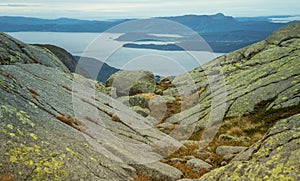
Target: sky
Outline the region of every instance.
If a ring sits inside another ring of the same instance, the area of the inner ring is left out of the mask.
[[[69,18],[88,19],[107,19],[130,18],[141,18],[167,16],[174,16],[188,14],[200,14],[198,15],[209,14],[223,13],[226,15],[238,17],[268,16],[273,15],[300,15],[300,0],[170,0],[90,0],[0,0],[0,16],[21,16],[45,18],[51,19],[63,17]]]

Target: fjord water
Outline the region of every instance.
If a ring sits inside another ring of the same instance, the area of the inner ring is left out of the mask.
[[[113,40],[122,34],[102,33],[76,33],[54,32],[16,32],[8,34],[26,43],[35,44],[52,44],[61,47],[65,49],[74,55],[96,58],[116,68],[130,70],[138,70],[142,69],[151,71],[158,75],[166,76],[173,75],[177,75],[193,69],[223,54],[219,53],[198,51],[166,51],[146,49],[125,48],[121,45],[131,42],[121,42]],[[101,42],[98,42],[99,46],[95,47],[88,46],[92,43],[99,40],[99,36],[101,36]],[[158,44],[162,44],[162,42],[155,42]],[[148,41],[143,43],[149,43]]]

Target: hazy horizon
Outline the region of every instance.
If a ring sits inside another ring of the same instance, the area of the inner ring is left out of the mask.
[[[154,0],[150,1],[142,0],[137,1],[131,0],[117,0],[113,1],[105,0],[97,1],[99,0],[87,0],[83,2],[78,0],[28,0],[25,2],[21,0],[2,0],[0,3],[0,16],[18,16],[42,18],[46,19],[69,18],[82,19],[89,20],[135,18],[143,18],[167,16],[177,16],[189,14],[204,15],[210,15],[220,13],[222,13],[228,16],[239,17],[275,16],[286,15],[300,15],[300,2],[297,0],[289,0],[285,1],[277,0],[267,0],[263,1],[257,0],[248,1],[228,0],[219,0],[213,1],[201,0],[197,1],[191,0],[181,1],[183,0],[163,1]]]
[[[173,17],[191,15],[199,16],[206,15],[215,15],[221,13],[227,16],[235,18],[243,18],[268,17],[286,16],[288,20],[289,18],[291,19],[286,21],[292,21],[297,20],[295,21],[300,21],[300,15],[296,14],[277,15],[276,14],[272,15],[262,16],[232,16],[228,14],[225,14],[221,12],[218,13],[212,14],[189,14],[171,15],[161,16],[143,17],[127,17],[109,18],[91,18],[84,18],[68,17],[64,16],[60,17],[48,17],[50,18],[44,17],[33,16],[11,15],[0,15],[0,17],[12,17],[29,18],[33,18],[49,20],[66,19],[86,20],[89,21],[115,21],[129,19],[143,19],[152,18],[169,17]]]

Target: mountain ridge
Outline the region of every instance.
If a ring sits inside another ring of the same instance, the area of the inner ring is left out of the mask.
[[[223,52],[227,53],[233,51],[264,39],[274,31],[289,23],[276,23],[270,22],[265,19],[257,21],[247,20],[239,21],[235,18],[231,16],[226,16],[221,13],[214,15],[189,15],[165,17],[157,17],[146,19],[147,21],[164,20],[165,22],[160,25],[155,23],[155,26],[149,26],[149,24],[143,24],[142,19],[127,19],[112,21],[82,20],[65,18],[55,19],[44,19],[20,17],[0,17],[0,31],[7,32],[31,31],[46,32],[79,32],[100,33],[104,32],[113,33],[132,33],[134,28],[134,33],[142,33],[147,34],[151,33],[166,34],[174,33],[185,36],[192,31],[205,39],[215,52]],[[130,47],[135,48],[146,48],[162,50],[168,50],[170,47],[153,46],[149,47],[149,45],[141,46],[131,44]],[[166,25],[166,21],[170,21],[171,24],[178,23],[177,27],[170,28],[170,26]],[[187,32],[179,26],[184,26],[192,30]],[[170,49],[174,49],[173,44]],[[126,27],[127,25],[131,27]]]
[[[136,19],[125,19],[113,21],[86,20],[74,19],[69,18],[49,19],[44,19],[29,17],[22,17],[0,16],[0,23],[6,24],[8,26],[1,26],[0,31],[8,32],[27,31],[38,31],[71,32],[102,32],[112,27],[121,23]],[[154,17],[154,18],[171,20],[182,24],[187,26],[191,28],[198,33],[202,33],[203,29],[198,26],[205,22],[206,26],[212,23],[218,23],[222,24],[222,22],[229,23],[237,28],[242,28],[238,26],[249,26],[256,23],[258,26],[262,26],[257,23],[262,23],[264,26],[269,27],[274,31],[275,30],[272,26],[276,28],[281,27],[284,23],[280,27],[280,23],[273,23],[265,21],[256,22],[250,21],[238,22],[234,17],[230,16],[226,16],[221,13],[214,15],[185,15],[181,16],[159,17]],[[78,25],[83,24],[91,26],[87,28],[79,27],[76,29],[72,29],[74,25],[80,26]],[[256,30],[261,28],[259,27],[251,27]],[[71,26],[68,28],[63,24]],[[9,27],[11,24],[15,29]],[[223,29],[230,28],[231,27],[223,27]],[[205,30],[208,32],[212,32],[212,30]],[[39,25],[41,27],[35,27],[35,25]]]

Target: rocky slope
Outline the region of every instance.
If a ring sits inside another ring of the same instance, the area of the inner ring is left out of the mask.
[[[38,46],[44,48],[45,48],[52,52],[71,72],[75,72],[77,67],[77,62],[75,58],[68,52],[62,48],[58,47],[58,46],[46,44],[47,45],[37,44],[33,46]]]
[[[60,70],[65,72],[69,72],[69,71],[59,59],[52,53],[48,50],[40,47],[25,44],[5,34],[0,32],[0,60],[1,60],[0,64],[3,65],[10,65],[18,63],[29,64],[40,64]]]
[[[299,142],[299,133],[300,93],[300,77],[299,73],[300,63],[300,23],[298,22],[278,30],[265,40],[242,49],[225,55],[213,61],[186,74],[176,77],[172,83],[174,88],[170,88],[164,91],[164,95],[178,95],[182,97],[198,95],[199,103],[194,106],[166,119],[164,124],[171,123],[175,127],[183,122],[195,126],[195,131],[192,139],[197,140],[196,144],[205,151],[214,153],[216,148],[223,145],[244,146],[249,146],[259,140],[261,140],[242,154],[243,161],[233,162],[228,165],[206,175],[202,180],[255,180],[260,179],[279,180],[284,177],[293,180],[299,180],[299,162],[296,158],[300,149]],[[216,167],[223,165],[230,160],[224,157],[217,161]],[[194,88],[186,89],[189,79],[194,81]],[[182,89],[183,94],[177,92]],[[213,162],[217,160],[208,160]],[[263,137],[267,131],[269,132]]]
[[[267,39],[259,43],[223,57],[221,59],[223,63],[222,68],[226,77],[227,82],[232,82],[232,84],[226,83],[229,99],[225,117],[231,117],[249,114],[261,114],[255,117],[259,121],[269,121],[269,126],[271,127],[262,139],[235,157],[229,165],[213,171],[205,175],[200,180],[300,180],[300,163],[298,159],[300,148],[300,138],[299,133],[300,119],[299,114],[300,76],[299,78],[300,58],[300,22],[285,27],[274,33]],[[228,62],[232,62],[233,55],[238,56],[240,61],[234,63],[234,67],[228,68]],[[236,75],[232,76],[233,72],[241,72]],[[240,80],[235,76],[240,76]]]
[[[118,69],[117,69],[108,65],[108,64],[104,63],[99,60],[92,58],[82,57],[78,56],[74,56],[62,48],[58,47],[54,45],[42,45],[38,44],[34,46],[39,46],[47,49],[52,52],[55,56],[59,58],[59,59],[71,72],[75,72],[78,74],[82,75],[87,78],[93,79],[93,76],[95,76],[95,79],[100,82],[106,82],[109,77],[113,74],[120,70]],[[98,69],[98,67],[101,67],[100,73]]]
[[[300,180],[300,170],[299,172],[300,164],[299,158],[300,150],[300,114],[298,114],[285,119],[279,120],[268,132],[263,139],[258,142],[235,157],[229,165],[215,170],[203,176],[200,180],[261,180]]]
[[[272,34],[268,39],[234,52],[225,55],[213,61],[186,74],[176,77],[173,82],[174,88],[167,89],[164,94],[169,95],[173,95],[176,90],[185,90],[184,88],[188,83],[187,78],[194,81],[194,87],[186,91],[182,95],[191,95],[198,91],[199,95],[199,105],[171,117],[165,121],[173,123],[190,119],[193,115],[198,114],[197,124],[204,125],[211,121],[219,121],[228,118],[245,116],[258,113],[258,111],[263,111],[263,113],[274,113],[285,109],[289,110],[298,108],[299,102],[299,80],[299,69],[300,65],[299,56],[299,41],[300,23],[295,23],[279,30]],[[218,109],[221,115],[219,119],[210,120],[210,116],[211,110],[214,111]],[[212,103],[215,104],[211,107]]]
[[[0,97],[1,102],[0,109],[1,144],[0,153],[0,180],[9,177],[19,180],[130,180],[138,174],[147,171],[147,174],[152,174],[159,179],[170,180],[180,179],[182,173],[174,168],[157,161],[163,157],[159,155],[159,150],[153,150],[154,145],[164,143],[163,138],[170,143],[178,144],[175,140],[152,128],[150,122],[111,98],[94,90],[96,82],[71,73],[59,60],[56,56],[46,49],[22,43],[4,34],[1,34],[0,71]],[[154,162],[155,163],[140,165],[143,163]]]
[[[172,81],[167,79],[157,85],[151,80],[151,91],[134,92],[145,94],[130,95],[129,100],[134,96],[147,98],[148,109],[152,112],[157,108],[161,111],[154,121],[151,117],[145,118],[135,113],[131,109],[100,91],[113,89],[107,89],[95,81],[71,73],[58,57],[45,48],[25,44],[2,33],[0,35],[0,139],[0,180],[177,180],[183,178],[198,178],[207,172],[200,180],[283,180],[299,180],[300,175],[298,155],[299,155],[300,81],[299,69],[300,65],[300,23],[294,23],[275,32],[266,40],[223,56],[186,74],[178,76]],[[180,147],[179,151],[169,155],[174,149]],[[187,142],[189,134],[193,133]]]
[[[254,180],[266,175],[270,179],[278,179],[283,176],[288,177],[291,169],[295,172],[290,178],[299,179],[299,169],[295,169],[292,165],[299,165],[293,154],[299,151],[299,139],[297,123],[299,119],[296,115],[300,113],[300,91],[300,77],[299,73],[300,63],[299,59],[300,53],[300,22],[285,27],[275,32],[265,40],[231,53],[225,55],[188,73],[178,76],[172,81],[163,86],[159,84],[155,89],[163,94],[144,94],[132,95],[128,98],[130,106],[139,106],[150,110],[150,115],[158,119],[159,123],[156,127],[178,139],[182,139],[178,134],[178,127],[191,127],[194,132],[185,144],[186,148],[181,149],[167,158],[164,162],[176,167],[182,171],[185,177],[196,178],[209,170],[226,165],[239,152],[256,143],[245,151],[248,155],[247,157],[242,153],[243,160],[250,163],[235,162],[204,177],[208,180],[226,180],[227,176],[233,181],[238,177],[249,179],[247,174],[258,174]],[[270,128],[279,129],[280,135],[269,133]],[[161,111],[163,116],[157,116],[157,107]],[[171,104],[167,103],[166,98],[174,100]],[[201,166],[209,163],[210,168]],[[277,122],[285,128],[278,128]],[[194,171],[196,167],[201,167],[202,169]],[[182,137],[186,138],[187,131]],[[236,173],[235,177],[229,174]],[[272,154],[278,159],[273,159]],[[275,169],[282,169],[281,172]],[[123,74],[123,78],[128,77]],[[142,112],[139,108],[137,112]],[[279,166],[279,162],[284,163]],[[260,167],[256,168],[260,163]]]

